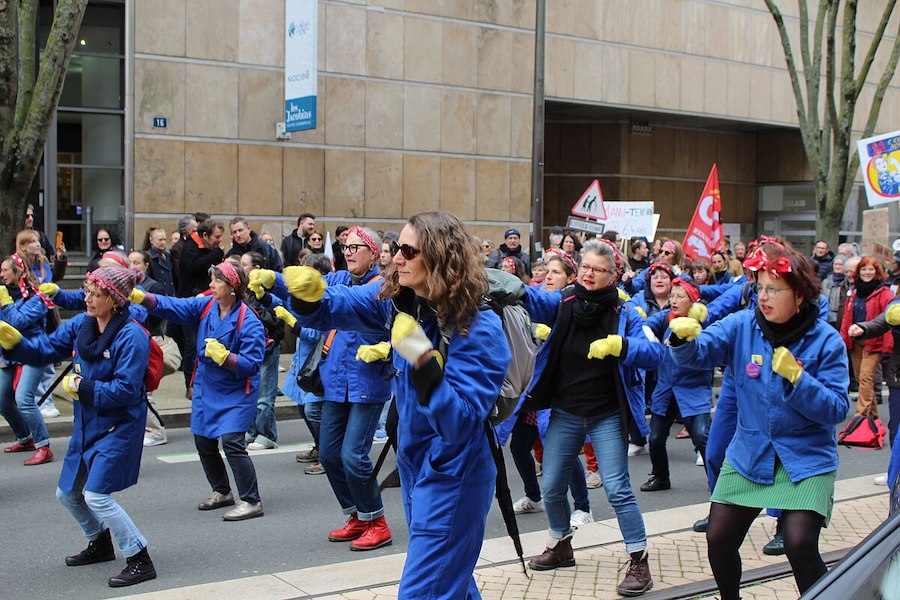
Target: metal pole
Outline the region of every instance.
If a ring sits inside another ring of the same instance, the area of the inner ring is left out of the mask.
[[[544,148],[544,112],[545,108],[544,93],[545,67],[545,21],[546,7],[545,0],[536,0],[534,89],[533,94],[533,132],[532,155],[531,216],[531,241],[533,253],[537,253],[543,242],[543,186],[544,164],[543,160]]]
[[[93,243],[92,245],[94,229],[93,228],[93,206],[88,206],[84,208],[85,221],[84,219],[85,227],[85,251],[88,257],[90,258],[93,252]]]
[[[124,160],[124,179],[123,183],[124,191],[124,241],[126,250],[136,247],[134,227],[135,210],[134,199],[134,135],[135,131],[134,114],[134,47],[135,15],[134,2],[125,2],[126,13],[125,21],[125,107],[123,152]]]

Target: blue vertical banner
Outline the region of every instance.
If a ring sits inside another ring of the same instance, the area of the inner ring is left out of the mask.
[[[285,45],[284,92],[285,128],[287,132],[315,129],[317,118],[317,30],[318,0],[285,0]]]

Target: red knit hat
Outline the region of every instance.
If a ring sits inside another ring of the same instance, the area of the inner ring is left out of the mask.
[[[111,267],[102,267],[86,274],[86,279],[94,283],[103,290],[107,292],[116,304],[120,306],[126,303],[135,285],[136,276],[132,269]]]

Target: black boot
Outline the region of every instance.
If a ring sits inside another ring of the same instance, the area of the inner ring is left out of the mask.
[[[105,529],[95,540],[90,541],[86,549],[75,555],[66,557],[65,562],[67,566],[79,566],[115,560],[115,553],[109,529]]]
[[[145,547],[136,554],[126,559],[126,566],[119,575],[109,578],[108,583],[110,587],[123,587],[132,585],[153,579],[157,576],[154,566]]]
[[[772,540],[764,546],[763,551],[764,555],[776,556],[785,554],[785,551],[783,535],[780,519],[777,522],[775,534]]]

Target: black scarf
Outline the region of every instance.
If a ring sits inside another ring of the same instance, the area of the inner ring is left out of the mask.
[[[596,323],[602,316],[610,314],[610,309],[614,308],[618,300],[618,290],[614,285],[600,290],[587,290],[580,283],[576,282],[574,288],[575,303],[573,307],[573,318],[579,325],[590,325]]]
[[[872,281],[866,282],[858,278],[854,285],[857,292],[857,297],[866,298],[879,287],[881,286],[883,282],[873,279]]]
[[[772,323],[765,318],[758,306],[755,310],[755,316],[765,339],[775,348],[782,346],[789,346],[801,338],[815,323],[819,315],[819,309],[817,305],[809,301],[805,301],[801,305],[797,314],[784,323]]]
[[[96,318],[88,316],[82,322],[76,341],[76,348],[79,355],[82,359],[93,361],[99,359],[102,355],[111,345],[115,337],[118,333],[131,318],[126,307],[122,307],[121,311],[113,315],[102,334],[100,334]]]

